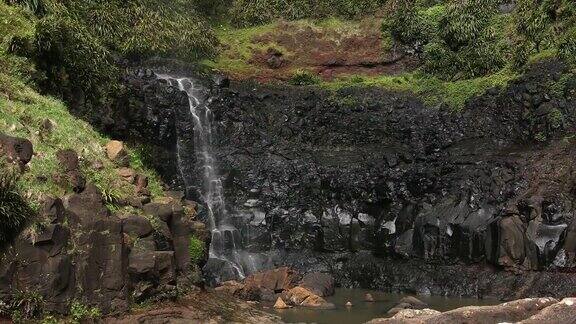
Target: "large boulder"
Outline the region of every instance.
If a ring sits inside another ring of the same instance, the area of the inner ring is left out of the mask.
[[[96,186],[89,184],[82,193],[76,193],[69,196],[64,199],[64,204],[68,213],[70,222],[72,226],[78,225],[82,225],[84,226],[101,220],[105,220],[110,217],[110,213],[104,204],[101,193]]]
[[[131,215],[123,220],[123,233],[129,234],[134,236],[138,238],[142,238],[147,236],[151,234],[153,230],[153,228],[149,220],[141,216],[135,215]]]
[[[299,306],[315,308],[332,308],[335,306],[333,304],[329,303],[323,298],[315,294],[311,291],[305,288],[299,286],[286,291],[283,295],[287,302],[292,305]]]
[[[334,294],[335,290],[335,282],[333,276],[327,273],[312,272],[314,273],[309,273],[304,276],[299,284],[299,286],[303,287],[311,291],[315,294],[322,297],[330,296]]]
[[[284,267],[276,269],[262,272],[254,274],[246,278],[244,283],[246,287],[253,287],[262,288],[270,290],[274,292],[281,292],[285,290],[288,290],[296,286],[300,278],[299,274],[295,271],[287,267]]]
[[[32,143],[28,140],[23,138],[13,137],[0,133],[0,156],[5,155],[9,162],[17,163],[21,166],[26,165],[31,159],[33,155],[33,147]]]
[[[125,147],[123,142],[115,140],[112,140],[106,144],[106,149],[107,157],[112,161],[121,166],[127,166],[129,163],[129,158],[128,153]]]
[[[526,232],[527,226],[518,215],[511,215],[501,219],[497,222],[498,226],[498,257],[497,261],[499,265],[509,268],[518,268],[527,270],[538,269],[538,259],[537,246],[527,238]]]

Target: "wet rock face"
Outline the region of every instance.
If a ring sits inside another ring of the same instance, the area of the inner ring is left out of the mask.
[[[373,89],[344,89],[335,94],[312,88],[292,88],[256,87],[252,84],[232,84],[230,88],[220,89],[211,106],[217,118],[219,160],[226,179],[228,206],[238,206],[236,221],[244,236],[244,246],[254,251],[310,249],[320,252],[342,252],[370,250],[377,254],[422,259],[428,262],[454,263],[460,261],[471,263],[487,261],[499,266],[520,270],[561,267],[571,262],[556,256],[561,249],[570,261],[574,258],[570,241],[573,207],[571,195],[573,146],[556,140],[572,127],[575,102],[573,98],[555,95],[543,86],[543,80],[556,81],[564,70],[562,64],[555,62],[537,66],[522,79],[501,90],[492,89],[482,96],[469,101],[463,113],[453,113],[444,108],[428,108],[412,96]],[[552,116],[561,116],[564,121],[560,126]],[[535,150],[536,139],[545,140]]]

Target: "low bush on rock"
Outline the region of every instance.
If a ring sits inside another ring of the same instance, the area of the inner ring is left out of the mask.
[[[205,243],[201,240],[194,236],[193,235],[190,239],[189,248],[189,252],[190,258],[193,264],[196,264],[200,262],[204,255],[205,249]]]
[[[35,212],[29,205],[25,198],[21,194],[17,188],[17,175],[4,163],[0,163],[0,250],[13,241],[20,233],[34,216]]]
[[[96,307],[90,307],[81,303],[77,301],[73,301],[71,305],[70,310],[70,316],[73,323],[83,323],[91,320],[95,320],[101,317],[101,311]]]

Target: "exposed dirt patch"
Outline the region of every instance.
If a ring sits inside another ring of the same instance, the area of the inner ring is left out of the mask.
[[[265,30],[258,31],[246,40],[249,44],[244,44],[240,48],[226,47],[222,55],[229,60],[242,60],[244,67],[243,71],[234,71],[226,66],[216,66],[236,79],[256,79],[261,81],[280,80],[287,80],[297,71],[307,71],[317,74],[324,80],[331,80],[336,77],[346,75],[372,76],[385,74],[394,75],[415,69],[416,62],[413,57],[405,56],[403,51],[396,49],[387,50],[389,40],[384,39],[380,26],[381,20],[374,18],[356,22],[343,22],[334,20],[321,23],[315,23],[307,21],[289,22],[280,22]],[[242,49],[247,49],[247,53],[242,54]],[[232,31],[229,33],[241,33],[241,31]]]

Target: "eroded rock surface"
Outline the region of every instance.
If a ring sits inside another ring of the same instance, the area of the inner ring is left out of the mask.
[[[367,323],[415,324],[442,323],[450,324],[454,323],[485,324],[508,323],[550,323],[565,324],[574,323],[576,319],[576,306],[573,298],[569,298],[559,301],[553,298],[529,298],[504,303],[499,305],[491,306],[472,306],[460,308],[442,313],[436,311],[425,309],[420,311],[410,310],[402,310],[392,317],[385,319],[376,319]]]

